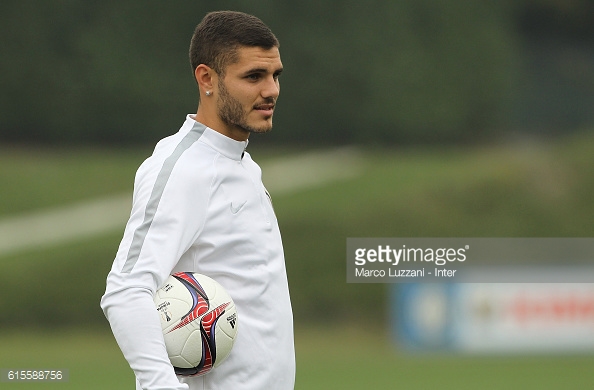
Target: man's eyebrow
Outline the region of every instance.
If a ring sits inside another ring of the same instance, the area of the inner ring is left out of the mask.
[[[247,75],[257,73],[268,73],[268,69],[264,68],[252,68],[242,73],[245,75]],[[282,73],[283,69],[282,67],[277,69],[272,73],[274,74],[278,74]]]

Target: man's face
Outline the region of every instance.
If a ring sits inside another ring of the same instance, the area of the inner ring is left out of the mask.
[[[217,108],[220,119],[227,126],[231,132],[238,131],[263,133],[271,130],[273,113],[280,90],[279,79],[282,68],[279,51],[276,47],[268,50],[257,47],[240,47],[238,51],[239,61],[227,66],[224,78],[219,78]]]

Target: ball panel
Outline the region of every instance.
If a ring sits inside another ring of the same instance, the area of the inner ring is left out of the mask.
[[[216,344],[216,359],[215,363],[213,367],[219,366],[229,355],[231,351],[232,347],[234,343],[234,339],[229,336],[223,332],[219,330],[217,331],[215,336]]]
[[[203,359],[202,336],[200,330],[196,330],[191,333],[187,339],[182,351],[181,351],[180,355],[184,357],[191,365],[191,367],[195,367],[199,366]]]
[[[184,357],[177,355],[173,356],[169,356],[169,358],[171,362],[174,367],[185,368],[190,368],[194,367],[192,364],[187,361]]]
[[[215,281],[213,279],[201,274],[194,273],[192,274],[197,281],[202,287],[204,291],[209,298],[211,302],[217,295],[220,285]]]
[[[189,337],[191,336],[193,328],[188,327],[182,327],[173,332],[167,332],[163,335],[167,351],[169,355],[181,355]]]

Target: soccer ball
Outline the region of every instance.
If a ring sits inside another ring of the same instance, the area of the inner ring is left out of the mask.
[[[222,363],[230,353],[237,334],[237,314],[235,305],[231,297],[219,283],[204,275],[190,272],[180,272],[170,276],[156,293],[153,299],[160,317],[167,353],[177,375],[186,376],[195,376],[205,374]]]

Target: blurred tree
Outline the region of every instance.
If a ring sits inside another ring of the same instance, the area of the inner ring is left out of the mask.
[[[521,82],[517,83],[509,100],[514,105],[509,111],[510,121],[515,127],[540,136],[547,135],[565,134],[572,130],[580,130],[591,127],[594,122],[594,58],[594,0],[575,0],[571,1],[553,0],[526,0],[516,7],[518,35],[521,39],[522,57],[520,72],[522,76]]]
[[[288,20],[292,14],[292,28],[283,30],[283,41],[290,51],[285,58],[299,79],[293,79],[290,71],[286,78],[294,81],[285,94],[298,109],[282,115],[279,122],[300,123],[300,129],[291,136],[295,140],[304,137],[341,142],[429,142],[461,139],[487,130],[497,114],[501,100],[509,86],[511,58],[513,54],[513,39],[510,35],[509,16],[504,2],[481,2],[475,3],[425,0],[393,2],[375,0],[363,3],[351,0],[328,2],[303,1],[287,10],[281,19]]]
[[[424,143],[448,141],[458,142],[489,135],[498,125],[519,61],[517,21],[527,24],[545,7],[564,8],[572,23],[559,24],[564,29],[591,28],[590,19],[580,16],[593,2],[584,0],[570,2],[579,6],[562,6],[560,1],[542,0],[464,2],[448,0],[372,0],[364,3],[351,0],[303,1],[296,3],[266,1],[224,0],[211,4],[150,0],[141,3],[130,0],[58,0],[50,2],[27,0],[5,0],[0,5],[0,27],[3,60],[0,64],[0,141],[62,143],[150,143],[178,129],[184,114],[196,111],[196,91],[187,60],[187,50],[193,29],[207,11],[218,9],[234,9],[255,14],[269,24],[281,41],[281,51],[286,70],[282,79],[283,91],[275,120],[278,129],[261,141],[276,143]]]
[[[177,129],[177,122],[183,120],[179,113],[195,111],[195,96],[190,70],[186,59],[189,40],[197,19],[193,14],[172,6],[173,2],[95,1],[63,0],[48,2],[8,0],[2,3],[0,15],[0,33],[5,39],[0,79],[2,84],[0,96],[3,113],[0,119],[0,140],[11,141],[65,143],[139,143],[151,141]]]
[[[594,43],[594,1],[590,0],[574,0],[570,1],[562,0],[524,0],[518,7],[518,23],[522,35],[527,35],[532,37],[547,38],[556,37],[556,39],[562,39],[570,41],[585,42]]]

